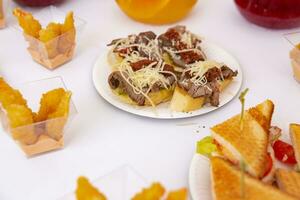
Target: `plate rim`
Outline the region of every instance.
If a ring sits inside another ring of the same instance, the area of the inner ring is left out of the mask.
[[[189,190],[192,200],[197,200],[201,198],[198,198],[196,190],[197,190],[195,185],[192,183],[195,179],[191,178],[194,177],[194,169],[199,163],[199,159],[205,159],[202,155],[195,153],[194,152],[192,159],[191,158],[188,174],[188,182]],[[208,160],[207,161],[208,166],[210,169],[210,164]],[[213,200],[211,199],[201,199],[202,200]],[[210,187],[210,193],[211,191],[211,185]],[[210,171],[209,172],[210,174]]]
[[[218,49],[223,52],[232,60],[237,64],[236,69],[239,73],[238,74],[240,80],[237,87],[238,87],[235,94],[228,100],[225,103],[218,107],[214,107],[206,112],[189,114],[183,115],[183,113],[180,113],[181,115],[168,116],[156,115],[154,110],[151,114],[144,114],[136,111],[138,110],[133,106],[119,101],[120,104],[115,104],[105,93],[107,92],[105,92],[98,87],[97,81],[96,79],[98,78],[96,72],[98,69],[100,64],[98,63],[104,62],[104,59],[107,59],[107,54],[109,50],[110,49],[106,47],[104,51],[98,56],[95,62],[93,67],[92,74],[93,85],[99,95],[108,103],[118,109],[123,111],[137,116],[149,118],[154,119],[161,119],[165,120],[180,119],[185,119],[199,116],[207,114],[217,110],[221,108],[229,103],[233,100],[234,100],[237,95],[241,89],[243,84],[244,75],[243,74],[243,70],[239,61],[230,53],[226,50],[220,46],[212,42],[207,40],[203,40],[202,42],[208,44],[206,45],[212,46],[216,49]],[[125,106],[132,106],[132,110],[130,109],[125,108]]]

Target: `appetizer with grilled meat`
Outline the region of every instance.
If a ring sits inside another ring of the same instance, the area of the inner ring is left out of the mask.
[[[173,97],[171,101],[171,109],[174,111],[187,112],[199,109],[206,103],[207,103],[213,106],[219,106],[220,92],[228,85],[229,85],[238,72],[232,70],[227,66],[221,63],[213,61],[200,61],[189,65],[183,72],[177,84]]]
[[[206,57],[200,46],[201,42],[202,42],[200,38],[194,34],[187,30],[185,26],[176,26],[169,29],[163,34],[158,37],[159,46],[162,48],[164,58],[175,64],[177,66],[176,70],[181,71],[193,63],[206,60]]]
[[[151,31],[146,31],[148,32],[142,32],[137,35],[129,35],[129,36],[125,38],[121,38],[113,40],[108,46],[111,47],[111,51],[109,53],[108,57],[108,61],[112,68],[115,70],[122,60],[133,55],[133,56],[137,56],[142,57],[149,60],[160,60],[161,58],[161,49],[159,48],[156,34]]]
[[[133,62],[127,61],[126,60],[120,65],[120,69],[115,71],[111,73],[108,80],[110,86],[113,91],[120,99],[126,103],[135,105],[144,106],[155,106],[163,102],[169,101],[171,99],[176,81],[176,76],[172,71],[172,67],[162,61],[141,60]]]
[[[143,32],[131,35],[125,38],[116,39],[107,45],[112,48],[108,54],[108,62],[113,70],[108,79],[109,84],[114,93],[127,103],[142,106],[156,105],[171,100],[171,110],[181,112],[187,112],[199,109],[206,103],[215,106],[219,106],[219,100],[220,92],[231,82],[238,72],[234,71],[224,64],[213,61],[207,59],[200,46],[202,42],[196,35],[187,30],[185,26],[175,26],[159,36],[151,31]]]

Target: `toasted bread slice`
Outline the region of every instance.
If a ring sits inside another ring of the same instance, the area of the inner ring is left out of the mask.
[[[172,97],[174,89],[174,87],[172,87],[168,89],[161,89],[160,91],[156,92],[150,92],[148,95],[154,105],[158,105],[158,104],[169,101]],[[113,89],[115,90],[112,90],[115,95],[118,96],[121,101],[127,104],[134,105],[139,105],[134,101],[126,94],[121,93],[120,94],[118,89]],[[152,106],[151,102],[147,99],[146,98],[145,105],[146,106]]]
[[[233,162],[238,164],[242,159],[245,163],[247,172],[256,178],[260,178],[264,175],[266,168],[268,141],[268,132],[266,127],[271,125],[265,121],[267,117],[270,119],[272,118],[273,109],[269,109],[271,104],[267,100],[263,103],[258,105],[258,106],[247,111],[245,113],[243,121],[243,129],[241,132],[240,119],[240,115],[237,115],[226,121],[211,128],[212,136],[217,144],[219,152],[224,156]]]
[[[113,49],[112,49],[108,52],[107,57],[107,61],[110,66],[112,71],[116,71],[118,70],[117,66],[119,66],[119,65],[123,60],[123,58],[118,55],[119,54],[113,52]]]
[[[191,97],[185,90],[180,88],[181,87],[176,86],[173,97],[172,98],[170,106],[171,110],[179,112],[189,112],[200,109],[204,104],[205,102],[205,98],[202,97],[196,98]],[[228,79],[226,80],[218,82],[220,83],[220,91],[223,91],[232,81],[232,79]]]
[[[271,100],[267,100],[262,103],[257,105],[256,107],[252,108],[249,109],[249,113],[267,130],[265,131],[269,131],[269,130],[271,123],[272,117],[274,110],[274,105],[272,101]]]
[[[283,191],[295,197],[300,198],[300,174],[294,171],[287,170],[283,169],[277,169],[275,174],[278,187]]]
[[[295,154],[295,155],[297,162],[299,168],[300,166],[300,125],[298,124],[290,124],[290,135],[292,142]]]
[[[297,199],[269,185],[263,183],[258,180],[253,178],[246,174],[244,174],[244,178],[242,178],[242,172],[228,162],[221,158],[215,157],[211,157],[211,174],[213,198],[215,200],[295,200]]]

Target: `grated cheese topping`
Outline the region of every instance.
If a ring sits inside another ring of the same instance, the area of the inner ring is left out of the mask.
[[[164,47],[163,49],[168,52],[171,56],[172,57],[176,59],[180,59],[180,56],[176,54],[178,54],[192,51],[198,54],[201,54],[203,58],[207,59],[206,58],[205,54],[203,53],[200,46],[200,42],[198,42],[195,44],[193,43],[195,39],[199,39],[200,41],[202,40],[195,35],[188,31],[183,32],[181,35],[180,41],[185,44],[187,45],[187,49],[179,50],[175,50],[169,47]],[[172,40],[172,46],[175,46],[179,44],[179,42],[177,41]]]
[[[142,51],[149,57],[147,58],[151,60],[156,59],[156,60],[160,59],[161,55],[161,51],[159,47],[157,38],[153,39],[150,39],[146,37],[144,37],[148,42],[147,44],[143,43],[136,43],[135,41],[137,37],[136,35],[132,35],[127,38],[120,39],[113,47],[114,49],[119,50],[127,48],[136,47],[137,47],[139,51]]]
[[[158,82],[164,87],[162,88],[168,89],[172,87],[170,81],[163,74],[168,74],[172,75],[177,82],[177,78],[174,73],[164,70],[165,62],[161,59],[150,64],[135,72],[130,65],[131,64],[145,59],[145,57],[142,57],[138,51],[134,51],[129,55],[123,55],[125,56],[121,63],[117,67],[125,81],[132,87],[135,94],[142,94],[150,102],[153,107],[155,107],[154,103],[149,96],[149,94],[153,86]]]
[[[219,70],[220,68],[225,65],[223,63],[219,63],[215,61],[209,60],[205,61],[201,61],[188,65],[187,64],[188,68],[183,71],[183,74],[188,73],[193,77],[190,80],[191,82],[197,86],[204,86],[207,84],[207,80],[205,76],[204,75],[207,71],[215,67],[217,67]],[[220,78],[223,80],[223,77]]]

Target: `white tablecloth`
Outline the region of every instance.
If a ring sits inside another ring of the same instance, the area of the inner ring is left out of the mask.
[[[145,25],[131,20],[122,14],[113,0],[83,0],[73,1],[69,0],[58,7],[64,11],[73,10],[76,14],[88,22],[85,30],[82,35],[76,57],[69,63],[54,71],[50,71],[33,62],[26,50],[22,35],[10,27],[0,31],[0,72],[11,84],[15,85],[34,80],[57,76],[62,76],[68,88],[74,92],[73,99],[78,109],[79,113],[67,133],[65,149],[29,159],[25,157],[13,140],[4,132],[0,130],[0,200],[54,200],[75,188],[76,178],[80,175],[86,175],[92,180],[105,174],[115,168],[124,164],[128,164],[132,166],[151,181],[160,181],[171,189],[188,186],[188,173],[190,162],[195,150],[196,141],[209,133],[209,127],[227,118],[240,111],[240,105],[237,99],[215,112],[202,116],[189,119],[177,120],[157,120],[138,117],[124,112],[113,107],[99,96],[93,86],[91,73],[95,60],[102,52],[105,45],[112,39],[147,30],[153,30],[157,32],[163,32],[169,26],[155,26]],[[249,24],[240,15],[234,5],[233,1],[207,0],[200,0],[191,14],[179,24],[187,25],[189,29],[222,46],[234,55],[240,62],[243,68],[244,76],[243,87],[251,88],[245,103],[249,106],[260,102],[267,98],[272,99],[276,105],[273,122],[288,132],[288,122],[300,122],[300,85],[293,80],[288,53],[292,47],[283,39],[282,34],[289,31],[272,31]],[[197,123],[189,126],[178,126],[182,123]]]

